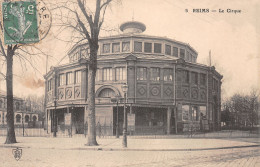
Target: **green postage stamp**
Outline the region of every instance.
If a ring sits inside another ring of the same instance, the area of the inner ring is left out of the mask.
[[[34,43],[39,42],[38,26],[37,17],[37,13],[36,2],[35,0],[31,0],[29,1],[25,1],[7,2],[3,2],[2,7],[3,14],[4,32],[4,42],[6,45],[11,44],[15,44],[19,43],[23,44],[30,43]]]

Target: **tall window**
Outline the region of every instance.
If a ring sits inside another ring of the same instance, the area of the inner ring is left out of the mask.
[[[147,68],[143,67],[138,67],[137,70],[137,80],[147,80]]]
[[[200,77],[200,84],[202,85],[206,85],[206,74],[202,74],[201,72]]]
[[[16,110],[20,110],[20,103],[18,102],[15,103],[16,109]]]
[[[122,80],[126,80],[126,68],[120,67],[121,68],[116,68],[116,80],[118,81]]]
[[[191,73],[191,78],[192,84],[196,84],[197,86],[198,82],[198,73],[194,72]]]
[[[184,49],[180,49],[180,57],[184,59],[185,59],[185,50]]]
[[[145,41],[144,46],[144,52],[151,53],[152,51],[152,43],[146,43]]]
[[[110,53],[110,44],[109,43],[107,44],[103,44],[103,53]]]
[[[155,81],[159,81],[160,79],[160,68],[150,68],[150,80]]]
[[[104,68],[103,71],[103,80],[106,81],[112,81],[112,68]]]
[[[178,48],[177,47],[173,47],[173,56],[178,57],[179,57],[178,52]]]
[[[22,115],[18,114],[16,116],[16,122],[19,123],[21,122],[21,116]]]
[[[68,85],[73,83],[73,77],[72,72],[68,72],[67,74],[66,72],[66,84]]]
[[[2,99],[1,101],[0,99],[0,108],[4,108],[3,103]]]
[[[134,44],[134,51],[137,52],[142,52],[142,42],[139,42],[135,41]]]
[[[161,53],[161,51],[162,45],[159,43],[154,43],[154,53]]]
[[[184,72],[183,70],[183,76],[184,74],[183,79],[184,84],[185,83],[189,83],[189,73],[186,69]]]
[[[102,70],[101,69],[97,69],[96,74],[96,79],[95,77],[96,81],[102,81]]]
[[[112,51],[113,53],[117,53],[120,52],[120,43],[113,43],[112,46]]]
[[[171,46],[169,45],[165,45],[165,54],[167,55],[171,55]]]
[[[47,85],[47,89],[49,92],[52,88],[52,79],[50,79],[51,80],[48,80]]]
[[[59,84],[60,86],[65,85],[65,74],[60,74],[59,77]]]
[[[122,52],[126,52],[130,51],[130,42],[122,42]]]
[[[81,83],[81,71],[77,70],[79,71],[75,71],[75,83],[78,84],[76,83]]]
[[[165,81],[172,81],[173,79],[173,69],[164,69],[164,78],[163,76],[164,80]]]

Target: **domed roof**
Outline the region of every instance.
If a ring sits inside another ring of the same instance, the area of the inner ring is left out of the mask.
[[[122,32],[127,33],[141,33],[145,31],[146,29],[146,28],[145,24],[144,24],[140,22],[134,21],[128,21],[130,22],[126,22],[122,24],[121,23],[120,29]]]

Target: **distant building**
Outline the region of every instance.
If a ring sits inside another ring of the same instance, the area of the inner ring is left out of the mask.
[[[14,121],[15,127],[22,127],[23,123],[25,127],[28,127],[28,123],[31,122],[31,127],[36,127],[36,125],[39,119],[39,112],[38,112],[31,110],[30,106],[26,105],[25,101],[21,98],[14,96],[13,105],[14,103]],[[6,92],[0,90],[0,127],[6,127],[7,123],[7,116],[6,118],[7,112],[7,103]],[[40,124],[39,126],[41,126]]]
[[[127,129],[134,134],[170,134],[178,132],[183,132],[191,130],[216,130],[220,129],[221,82],[222,76],[212,67],[197,63],[197,58],[198,54],[189,44],[164,37],[151,36],[142,34],[146,27],[143,23],[132,21],[121,24],[120,29],[123,33],[118,35],[100,38],[99,43],[98,60],[98,69],[96,75],[96,123],[100,123],[102,127],[106,127],[106,134],[115,135],[116,125],[118,120],[120,134],[122,133],[123,119],[123,99],[122,85],[128,84],[127,101],[127,112],[134,115],[132,122],[135,126]],[[64,132],[66,125],[70,124],[74,133],[83,133],[87,120],[87,109],[88,105],[87,98],[88,64],[89,44],[86,42],[74,46],[68,53],[70,63],[54,67],[45,75],[46,92],[47,106],[46,110],[48,129],[49,133],[53,131],[53,124],[54,112],[56,112],[59,132]],[[119,113],[117,118],[117,101],[115,97],[119,97]],[[57,104],[53,103],[56,98]]]

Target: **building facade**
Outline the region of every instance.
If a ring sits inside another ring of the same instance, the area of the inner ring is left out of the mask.
[[[105,128],[102,134],[109,135],[115,135],[116,127],[118,124],[120,133],[122,133],[123,121],[123,100],[124,94],[121,87],[127,83],[128,87],[126,99],[127,112],[129,117],[128,124],[132,126],[127,129],[133,134],[171,134],[194,130],[217,130],[220,128],[221,82],[222,76],[212,67],[197,63],[197,59],[198,53],[188,44],[164,37],[150,36],[142,34],[146,28],[144,24],[136,21],[131,21],[121,25],[120,30],[124,33],[117,35],[99,39],[98,66],[96,77],[95,93],[96,99],[96,123]],[[68,53],[69,59],[69,63],[52,68],[45,76],[46,82],[46,115],[48,128],[48,133],[52,133],[54,126],[53,119],[56,115],[58,132],[65,133],[66,129],[71,129],[73,133],[84,133],[87,129],[87,111],[88,103],[87,99],[88,65],[88,59],[89,47],[88,42],[76,45]]]
[[[23,127],[21,126],[28,127],[36,127],[39,122],[39,113],[34,111],[30,110],[30,107],[26,105],[25,101],[21,98],[14,96],[13,100],[14,108],[13,106],[14,112],[14,123],[15,127]],[[7,124],[7,103],[6,92],[2,91],[0,91],[0,127],[5,128]],[[40,126],[42,126],[41,124]]]

